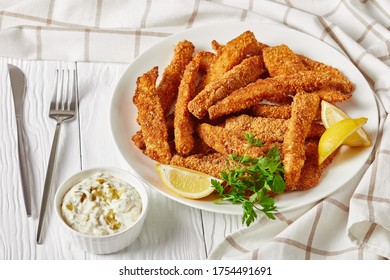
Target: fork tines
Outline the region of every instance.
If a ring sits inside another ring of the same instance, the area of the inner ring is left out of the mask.
[[[75,105],[76,101],[76,70],[66,69],[57,69],[56,72],[54,87],[54,93],[52,98],[51,105],[51,110],[74,110]],[[67,97],[67,94],[71,94],[71,98]]]

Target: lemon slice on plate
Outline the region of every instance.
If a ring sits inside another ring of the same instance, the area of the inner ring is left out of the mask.
[[[349,116],[339,108],[332,104],[326,101],[322,100],[321,103],[321,118],[324,125],[327,129],[336,123],[342,120],[346,119],[350,119],[350,116]],[[344,144],[348,146],[370,146],[371,144],[365,131],[360,127],[358,130],[345,139]]]
[[[363,118],[354,119],[350,118],[342,120],[329,127],[322,135],[319,141],[318,149],[319,159],[319,165],[331,154],[339,147],[343,144],[346,139],[360,128],[367,122],[367,118],[361,117]]]
[[[213,192],[215,188],[211,186],[211,179],[220,180],[212,176],[193,170],[180,167],[162,164],[157,164],[156,167],[158,173],[163,182],[168,188],[171,191],[177,195],[185,198],[196,199],[202,198],[208,196]]]

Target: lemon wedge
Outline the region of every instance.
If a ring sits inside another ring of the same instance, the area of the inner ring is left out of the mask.
[[[346,119],[350,119],[350,116],[349,116],[339,108],[332,104],[322,99],[321,104],[321,118],[324,125],[327,129],[336,123],[342,120]],[[358,130],[345,139],[344,144],[348,146],[370,146],[371,144],[365,131],[360,127]]]
[[[209,195],[216,189],[212,187],[211,180],[213,179],[220,180],[212,176],[199,172],[193,170],[180,167],[162,164],[157,164],[156,167],[158,173],[163,182],[168,188],[172,192],[179,196],[186,198],[193,199],[199,199],[205,197]]]
[[[354,119],[350,118],[341,120],[342,121],[337,122],[331,126],[327,129],[325,131],[322,135],[319,141],[318,150],[319,157],[318,162],[320,164],[331,154],[339,147],[343,144],[346,139],[360,128],[367,122],[367,118],[361,117],[363,118]]]

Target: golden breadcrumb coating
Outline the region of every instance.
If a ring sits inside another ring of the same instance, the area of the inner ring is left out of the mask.
[[[227,43],[223,46],[218,46],[218,51],[214,60],[210,66],[210,70],[208,72],[204,81],[205,85],[217,79],[226,72],[238,64],[245,58],[248,56],[260,54],[264,46],[257,41],[252,31],[246,31],[241,34]]]
[[[215,103],[229,95],[233,91],[243,87],[256,80],[261,74],[265,72],[261,56],[253,56],[243,60],[240,64],[235,66],[230,70],[225,73],[219,78],[208,84],[206,86],[194,99],[189,102],[188,108],[191,113],[199,119],[202,119],[207,113],[207,109]]]
[[[259,117],[253,117],[243,114],[238,116],[229,118],[225,121],[225,125],[224,127],[232,133],[238,133],[242,135],[247,132],[252,133],[257,139],[261,139],[265,143],[283,142],[287,129],[289,120],[284,119],[280,119]],[[319,139],[325,130],[325,128],[322,124],[314,123],[309,124],[309,130],[306,138],[311,139]]]
[[[184,157],[178,155],[174,155],[170,163],[172,165],[187,168],[201,172],[215,177],[220,179],[220,172],[226,171],[227,161],[226,156],[216,152],[215,153],[205,154],[196,154]]]
[[[237,90],[208,109],[210,119],[214,119],[228,114],[235,113],[260,103],[263,99],[267,100],[276,101],[289,95],[293,95],[300,91],[312,92],[324,88],[332,88],[344,92],[350,92],[354,89],[352,83],[347,83],[342,79],[337,78],[326,72],[302,71],[292,75],[280,76],[264,79],[259,79],[256,81],[241,89]]]
[[[195,48],[192,42],[185,40],[178,43],[175,47],[173,57],[168,66],[164,70],[160,81],[157,87],[157,93],[160,98],[163,110],[165,116],[169,113],[175,99],[177,97],[178,89],[182,76],[186,66],[192,59],[195,49]]]
[[[193,98],[195,96],[196,84],[199,68],[199,60],[195,57],[187,66],[184,72],[179,88],[178,96],[177,101],[175,106],[174,117],[174,138],[176,151],[180,154],[184,155],[188,155],[192,150],[194,146],[194,123],[193,118],[188,109],[188,104]]]
[[[291,118],[289,119],[283,143],[283,164],[285,172],[284,178],[286,182],[286,188],[292,190],[293,190],[298,182],[302,168],[305,162],[305,147],[306,137],[310,128],[310,125],[315,117],[316,116],[320,101],[319,97],[316,95],[300,92],[293,99]]]
[[[282,75],[291,75],[296,73],[302,71],[308,70],[297,55],[286,45],[282,44],[277,46],[265,48],[263,51],[264,64],[269,73],[271,77]]]
[[[136,88],[135,94],[133,98],[134,103],[138,109],[138,120],[141,127],[142,134],[145,145],[144,153],[153,159],[162,163],[169,163],[172,156],[168,142],[168,133],[163,110],[155,86],[158,75],[158,68],[155,67],[138,78]]]

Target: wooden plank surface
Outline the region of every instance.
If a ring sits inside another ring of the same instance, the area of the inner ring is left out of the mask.
[[[0,259],[178,259],[189,260],[206,259],[213,248],[227,235],[241,226],[240,216],[216,214],[192,208],[176,202],[149,188],[150,206],[143,230],[138,238],[131,246],[115,254],[100,256],[90,254],[76,248],[65,239],[61,231],[52,204],[56,188],[66,179],[79,170],[95,167],[110,166],[131,170],[117,149],[111,134],[109,122],[110,103],[115,86],[127,66],[126,64],[77,63],[79,99],[79,113],[76,119],[63,125],[59,150],[58,170],[55,176],[47,214],[43,245],[36,245],[35,240],[40,204],[48,159],[55,126],[55,122],[48,117],[49,106],[53,90],[55,69],[66,64],[53,61],[25,61],[6,58],[0,58],[0,139],[1,143],[0,156],[1,185],[0,190]],[[14,115],[13,102],[8,75],[7,63],[14,64],[22,69],[27,78],[27,90],[24,111],[24,131],[32,192],[33,218],[26,219],[19,177],[19,169],[17,153],[16,121]]]

